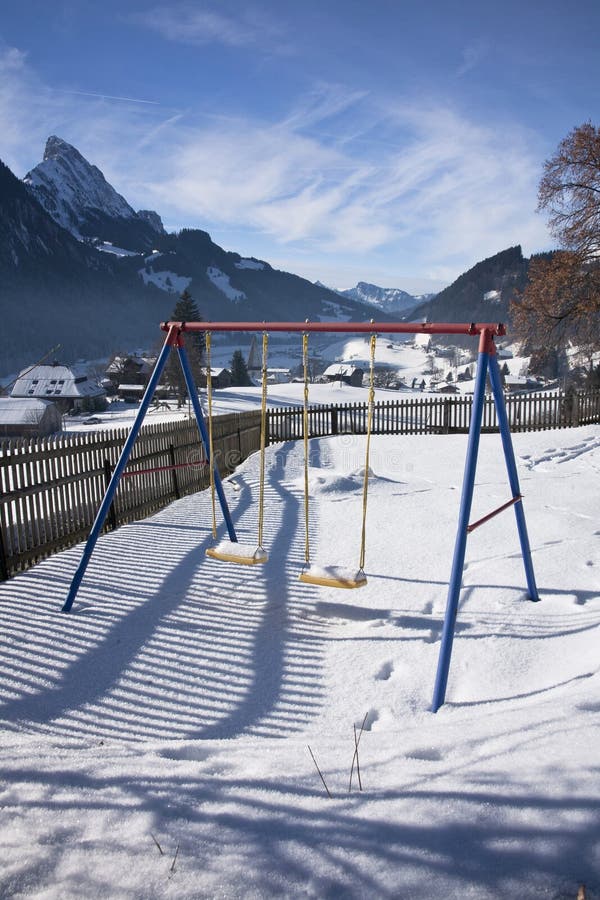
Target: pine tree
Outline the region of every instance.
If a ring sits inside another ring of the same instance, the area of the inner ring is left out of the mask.
[[[195,384],[199,384],[203,375],[203,366],[205,350],[205,339],[203,333],[191,332],[184,334],[186,353]],[[166,382],[177,395],[179,406],[183,405],[187,392],[185,381],[179,360],[178,355],[172,352],[165,368],[164,378]],[[188,290],[184,290],[174,308],[170,318],[174,322],[188,322],[203,321],[197,306]]]
[[[233,354],[230,365],[231,375],[231,382],[232,386],[250,386],[252,383],[248,373],[248,369],[241,350],[237,349]]]

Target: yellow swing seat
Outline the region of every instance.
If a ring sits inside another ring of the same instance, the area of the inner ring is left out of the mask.
[[[213,547],[206,550],[206,555],[212,559],[244,565],[254,565],[268,562],[268,553],[260,546],[226,540],[222,540]]]
[[[322,567],[311,565],[305,568],[299,576],[299,580],[304,583],[320,586],[347,589],[352,589],[361,587],[367,584],[367,579],[364,571],[340,566],[330,566]]]

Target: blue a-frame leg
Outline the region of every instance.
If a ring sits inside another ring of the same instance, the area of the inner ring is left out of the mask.
[[[539,601],[531,557],[531,553],[524,514],[514,453],[493,337],[490,332],[484,330],[481,334],[476,377],[457,533],[452,567],[431,711],[436,712],[445,699],[464,564],[478,453],[485,393],[486,375],[489,373],[511,490],[516,518],[530,601]]]
[[[216,464],[210,459],[209,444],[205,422],[180,332],[174,325],[168,333],[145,391],[136,417],[111,477],[88,538],[78,567],[73,577],[67,598],[62,608],[62,612],[70,612],[115,494],[121,477],[128,462],[143,421],[171,351],[175,346],[178,353],[188,393],[191,399],[208,465],[214,465],[215,486],[231,542],[237,542],[237,537]]]

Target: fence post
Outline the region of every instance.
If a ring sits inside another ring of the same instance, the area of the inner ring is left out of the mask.
[[[173,466],[172,473],[173,488],[176,499],[180,499],[181,495],[180,492],[178,479],[177,474],[175,467],[176,464],[175,459],[175,451],[174,446],[171,442],[169,445],[169,452],[170,464]]]
[[[8,570],[8,566],[5,549],[4,539],[1,519],[0,521],[0,581],[4,581],[8,580],[9,576]]]
[[[451,414],[451,409],[453,404],[450,398],[445,398],[443,406],[443,434],[450,434]]]
[[[573,391],[571,402],[571,425],[576,428],[579,424],[580,418],[579,414],[580,410],[579,407],[579,395],[577,391]]]
[[[338,412],[337,407],[333,406],[331,408],[331,435],[338,435]]]
[[[111,480],[113,472],[113,468],[109,460],[105,458],[104,463],[104,467],[105,489],[107,490]],[[117,529],[117,518],[115,506],[113,500],[110,505],[108,513],[108,518],[110,527],[113,531]]]

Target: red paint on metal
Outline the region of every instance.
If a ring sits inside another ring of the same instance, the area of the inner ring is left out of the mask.
[[[165,471],[170,471],[175,469],[188,468],[203,467],[207,465],[205,459],[197,462],[160,466],[149,468],[132,470],[123,472],[121,477],[128,477]]]
[[[216,332],[226,331],[247,332],[319,332],[328,333],[437,334],[453,334],[480,335],[487,334],[486,343],[493,340],[493,336],[502,336],[506,334],[504,323],[406,323],[392,322],[388,323],[371,321],[358,323],[324,322],[162,322],[160,328],[168,332],[173,328],[177,329],[177,333],[205,331]]]
[[[500,513],[522,500],[522,495],[518,495],[507,502],[495,510],[473,523],[467,526],[467,532],[469,533],[493,518]]]

